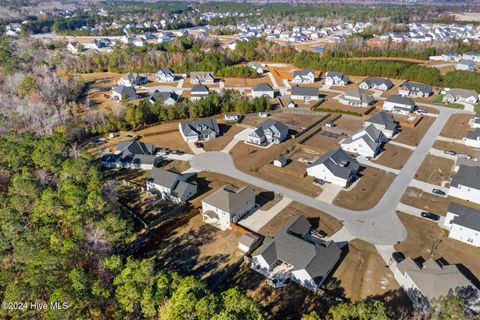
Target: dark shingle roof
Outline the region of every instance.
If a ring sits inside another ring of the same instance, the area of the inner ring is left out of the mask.
[[[405,97],[398,95],[392,95],[386,99],[386,102],[390,102],[398,104],[410,106],[410,107],[414,107],[415,106],[415,102],[410,98],[409,97]]]
[[[319,89],[315,87],[304,87],[296,86],[291,88],[291,95],[306,96],[311,96],[318,97],[319,93]]]
[[[214,132],[218,135],[219,133],[219,128],[215,118],[206,118],[202,119],[199,119],[181,122],[181,127],[184,135],[189,136],[201,134],[204,135]]]
[[[273,88],[267,83],[260,83],[252,88],[252,91],[262,92],[269,91],[273,91]]]
[[[480,231],[480,211],[473,208],[456,203],[450,202],[448,208],[448,212],[459,215],[453,219],[452,222],[459,225],[478,231]]]
[[[382,110],[371,117],[367,120],[367,122],[384,126],[388,130],[395,130],[397,126],[397,125],[392,115]]]
[[[344,151],[340,148],[336,149],[337,150],[330,151],[324,154],[309,167],[316,166],[323,163],[335,176],[345,179],[348,179],[350,176],[358,171],[360,166],[356,159]]]
[[[461,185],[473,188],[480,190],[480,167],[476,166],[468,166],[460,165],[458,171],[453,177],[451,182],[451,186],[456,187]]]
[[[400,85],[400,87],[404,87],[408,89],[409,91],[416,92],[428,93],[429,94],[431,93],[433,89],[431,85],[420,83],[413,82],[409,81],[406,81]]]

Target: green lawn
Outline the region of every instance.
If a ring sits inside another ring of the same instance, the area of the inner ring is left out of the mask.
[[[476,112],[480,112],[480,102],[478,103],[474,106],[475,113]]]
[[[459,103],[444,103],[443,100],[444,96],[443,94],[439,94],[435,99],[433,102],[438,105],[458,109],[464,109],[464,105]]]

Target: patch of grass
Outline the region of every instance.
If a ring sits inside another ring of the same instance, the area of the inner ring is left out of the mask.
[[[474,111],[476,112],[480,112],[480,102],[474,105]]]
[[[443,102],[444,94],[440,94],[434,99],[433,103],[442,106],[444,106],[457,109],[464,109],[464,105],[459,103],[445,103]]]

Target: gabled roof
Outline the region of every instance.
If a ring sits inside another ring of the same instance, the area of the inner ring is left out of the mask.
[[[267,83],[262,83],[258,84],[252,88],[252,91],[257,92],[274,91],[272,87]]]
[[[473,131],[469,131],[467,134],[466,138],[469,139],[474,140],[478,140],[480,137],[480,128],[477,128]]]
[[[184,136],[191,136],[201,134],[203,135],[215,132],[218,136],[219,132],[219,128],[215,118],[206,118],[202,119],[199,119],[181,122],[181,126]]]
[[[192,86],[191,91],[191,93],[207,93],[209,92],[209,88],[208,87],[204,85],[199,84],[197,85]]]
[[[357,140],[362,140],[371,150],[375,152],[380,147],[382,143],[381,138],[383,134],[380,130],[376,129],[373,124],[371,124],[364,128],[360,129],[360,130],[344,140],[341,144],[349,144]]]
[[[294,77],[298,75],[299,76],[303,77],[304,76],[308,76],[310,73],[314,75],[315,73],[313,68],[306,68],[299,70],[295,70],[293,71],[293,75]]]
[[[429,94],[431,93],[433,89],[431,85],[420,83],[413,82],[409,81],[406,81],[400,85],[400,88],[407,88],[409,91],[416,92],[428,93]]]
[[[122,96],[125,95],[127,95],[129,99],[134,99],[136,96],[136,92],[134,87],[130,86],[119,85],[117,86],[113,86],[112,89],[113,92],[117,93]]]
[[[473,90],[463,89],[454,88],[452,89],[451,89],[445,94],[450,95],[451,95],[456,98],[460,97],[461,98],[468,98],[473,96],[474,97],[478,100],[479,96],[477,92]]]
[[[471,229],[478,231],[480,231],[480,210],[479,210],[466,206],[456,203],[450,202],[448,208],[447,212],[453,213],[453,214],[457,215],[452,221],[452,223]]]
[[[116,147],[117,153],[119,152],[123,152],[127,151],[129,153],[136,155],[147,155],[153,153],[155,150],[155,146],[152,144],[146,143],[136,140],[132,141],[119,141]]]
[[[459,64],[466,65],[466,66],[475,68],[476,67],[476,63],[474,61],[470,60],[461,60],[457,63]]]
[[[164,102],[170,98],[177,102],[178,98],[178,95],[174,92],[160,92],[157,90],[151,94],[150,99],[154,102],[158,101],[160,100]]]
[[[249,66],[254,68],[257,69],[263,69],[262,65],[256,62],[253,62],[249,63]]]
[[[456,187],[460,185],[473,188],[479,190],[480,190],[480,167],[472,167],[468,166],[460,165],[458,170],[456,174],[452,177],[451,186]]]
[[[156,72],[158,73],[162,73],[167,76],[172,76],[174,75],[172,70],[168,68],[164,67],[165,68],[161,68]]]
[[[340,148],[335,149],[335,150],[327,152],[314,162],[310,167],[313,167],[322,164],[326,166],[335,176],[345,179],[348,179],[352,174],[356,173],[359,169],[359,164],[357,160],[353,157]]]
[[[415,106],[415,102],[410,98],[408,97],[404,97],[400,95],[391,95],[384,101],[397,104],[411,106],[409,107],[413,107]]]
[[[374,85],[379,86],[383,84],[384,84],[389,88],[393,87],[393,84],[391,80],[383,78],[377,77],[372,77],[374,78],[369,78],[363,81],[364,82],[370,87]]]
[[[388,130],[394,130],[398,127],[392,115],[382,110],[374,115],[365,121],[367,122],[384,126]]]
[[[251,201],[255,201],[255,193],[250,186],[246,186],[238,190],[234,189],[231,185],[226,185],[205,198],[202,201],[214,207],[226,212],[232,212],[243,209],[246,204]]]
[[[156,184],[169,189],[173,190],[176,184],[179,179],[183,179],[183,177],[180,173],[166,170],[159,168],[154,167],[151,171],[148,180]]]
[[[318,97],[319,95],[319,89],[315,87],[305,87],[295,86],[291,88],[291,95],[305,96]]]
[[[340,72],[328,71],[326,74],[327,77],[336,77],[340,78],[347,77],[342,73]]]
[[[369,104],[373,102],[374,100],[375,99],[371,96],[368,96],[365,92],[365,91],[359,88],[356,88],[349,90],[344,93],[344,97],[353,97],[358,99],[362,102]]]

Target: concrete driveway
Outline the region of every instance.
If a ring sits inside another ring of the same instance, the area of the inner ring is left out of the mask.
[[[234,136],[234,137],[225,147],[222,151],[222,152],[227,153],[229,153],[238,142],[245,141],[249,138],[247,137],[256,129],[251,128],[247,128],[242,131]]]

